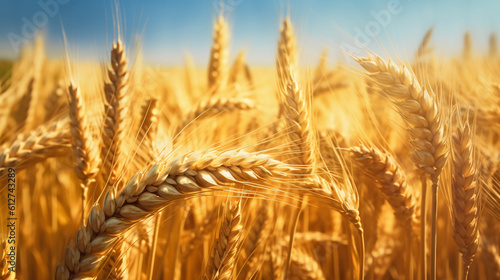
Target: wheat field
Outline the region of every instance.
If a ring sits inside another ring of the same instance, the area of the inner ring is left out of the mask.
[[[500,279],[500,163],[498,143],[500,135],[500,65],[495,34],[491,36],[489,54],[473,53],[470,34],[464,36],[463,53],[455,57],[438,57],[433,50],[431,28],[413,57],[396,59],[366,50],[366,56],[350,56],[352,64],[332,64],[326,51],[315,68],[301,67],[297,34],[289,17],[275,31],[281,35],[276,45],[276,68],[249,68],[244,52],[229,61],[231,29],[222,15],[214,21],[213,41],[206,69],[196,68],[188,55],[183,68],[155,69],[143,64],[141,54],[134,54],[119,35],[110,47],[106,64],[80,63],[71,55],[59,60],[46,58],[42,36],[27,46],[13,64],[2,64],[0,87],[0,112],[1,244],[0,279]],[[15,229],[6,226],[15,217]]]

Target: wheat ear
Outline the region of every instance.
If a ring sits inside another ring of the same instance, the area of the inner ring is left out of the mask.
[[[478,193],[479,189],[478,173],[476,167],[474,146],[472,140],[473,135],[467,122],[460,122],[453,137],[453,150],[452,157],[453,161],[452,186],[451,188],[452,192],[454,231],[454,238],[462,257],[464,272],[464,279],[467,279],[470,266],[478,249],[479,237],[478,221],[479,215],[478,203],[479,203]]]
[[[16,125],[26,125],[29,118],[30,110],[33,97],[35,79],[33,76],[29,81],[25,92],[18,101],[16,105],[15,109],[11,109],[11,116],[14,121]]]
[[[242,234],[243,228],[241,220],[241,212],[240,201],[235,201],[226,209],[226,213],[222,222],[217,240],[215,241],[213,251],[207,265],[203,278],[207,280],[217,279],[226,280],[232,279],[232,275],[235,265],[237,254],[242,241]]]
[[[108,71],[108,76],[110,83],[105,83],[105,96],[106,102],[104,107],[106,115],[104,125],[104,130],[102,136],[101,159],[103,159],[101,171],[104,181],[108,181],[110,185],[114,185],[118,177],[118,166],[119,160],[123,147],[123,142],[125,138],[127,109],[128,95],[128,87],[129,73],[127,69],[127,59],[124,48],[119,39],[113,46],[111,52],[111,67]]]
[[[489,38],[489,56],[494,58],[498,56],[498,42],[496,34],[492,33]]]
[[[393,209],[396,217],[402,222],[403,226],[407,229],[409,234],[412,234],[412,223],[415,218],[416,201],[411,187],[407,185],[403,172],[401,168],[390,155],[384,153],[374,147],[368,148],[364,146],[360,146],[351,148],[352,156],[355,161],[362,169],[366,173],[377,182],[377,187],[384,195],[386,199]]]
[[[244,74],[246,62],[245,64],[245,55],[246,57],[245,51],[241,51],[236,58],[233,63],[229,72],[229,77],[228,84],[231,85],[235,86],[241,74]]]
[[[61,156],[65,155],[70,147],[70,140],[71,136],[70,131],[67,127],[67,120],[62,121],[57,121],[47,126],[42,126],[26,135],[22,136],[10,143],[8,147],[0,148],[0,176],[2,176],[6,173],[8,168],[15,167],[18,171],[49,158]]]
[[[68,87],[69,116],[70,120],[70,129],[72,136],[72,145],[75,162],[75,169],[77,177],[81,180],[82,196],[82,222],[85,209],[89,185],[94,181],[94,177],[97,172],[98,156],[92,138],[92,134],[89,129],[87,120],[85,116],[85,111],[83,101],[78,87],[73,83],[72,81]]]
[[[417,59],[421,57],[430,52],[429,45],[431,39],[434,31],[434,29],[432,26],[426,33],[419,46],[417,50]]]
[[[244,278],[251,278],[256,276],[252,274],[260,270],[266,250],[267,241],[272,229],[272,225],[269,219],[270,214],[269,211],[272,211],[268,206],[267,200],[264,200],[257,213],[255,221],[249,231],[246,240],[244,248],[245,257],[247,264],[246,274]]]
[[[148,162],[153,159],[153,158],[156,153],[156,147],[155,140],[157,135],[158,125],[159,112],[158,100],[154,98],[148,98],[141,107],[141,111],[142,121],[139,131],[139,135],[140,147],[142,151],[144,151],[145,162]]]
[[[377,186],[393,209],[396,217],[405,229],[409,236],[410,244],[409,251],[412,252],[412,247],[411,238],[413,234],[413,222],[415,218],[416,201],[411,187],[407,186],[403,171],[390,155],[385,154],[373,147],[369,149],[364,146],[359,146],[351,149],[352,154],[355,161],[367,174],[377,182]],[[411,278],[413,274],[412,268],[413,266],[411,257],[407,258],[408,265],[407,269],[408,277]]]
[[[52,91],[49,96],[44,103],[44,107],[46,115],[45,116],[45,122],[47,122],[53,118],[53,117],[58,115],[65,107],[64,100],[65,86],[63,80],[59,81],[56,87]]]
[[[446,162],[448,153],[446,145],[446,140],[442,118],[439,113],[437,104],[432,96],[424,89],[420,85],[414,76],[403,63],[400,68],[390,61],[386,62],[382,58],[375,56],[376,57],[356,58],[356,60],[369,74],[372,78],[383,86],[383,92],[387,94],[397,107],[400,114],[407,123],[407,129],[412,139],[411,143],[414,150],[412,161],[424,172],[430,175],[433,182],[437,180]]]
[[[278,44],[278,56],[276,68],[277,69],[279,88],[284,87],[284,85],[287,81],[287,77],[290,77],[289,70],[292,69],[294,70],[297,65],[297,55],[298,51],[297,42],[295,35],[294,30],[289,18],[287,17],[284,22],[281,31],[280,38]]]
[[[447,160],[448,154],[444,132],[443,122],[439,113],[437,104],[433,97],[424,89],[419,84],[414,74],[413,75],[403,63],[400,68],[390,61],[386,62],[381,58],[377,56],[373,57],[362,58],[356,57],[355,59],[369,74],[373,79],[383,86],[383,90],[395,104],[400,114],[407,123],[407,129],[412,138],[411,142],[414,152],[412,155],[412,159],[419,169],[430,176],[432,183],[432,225],[431,258],[431,272],[432,280],[436,278],[436,269],[435,265],[436,247],[437,196],[439,176]],[[422,257],[425,258],[425,235],[421,236],[422,248]],[[422,197],[422,211],[425,212],[425,197]],[[425,227],[425,215],[422,215],[422,227]],[[423,189],[421,193],[425,194],[427,190]],[[426,272],[422,271],[423,277]],[[425,264],[424,258],[422,263]],[[424,271],[424,264],[422,268]]]
[[[212,95],[213,95],[221,91],[225,88],[227,81],[228,69],[228,57],[229,27],[226,21],[222,15],[218,17],[218,18],[215,24],[214,29],[213,43],[210,55],[210,58],[208,70],[208,88]]]
[[[290,279],[317,280],[321,280],[326,279],[322,270],[317,261],[309,254],[303,250],[298,250],[294,250],[293,256],[291,260],[290,273]]]
[[[71,241],[66,250],[65,264],[57,266],[56,279],[66,279],[94,275],[94,270],[100,267],[107,254],[116,242],[118,237],[132,226],[157,212],[163,207],[177,200],[181,200],[200,193],[204,190],[220,186],[239,188],[242,183],[257,181],[261,184],[267,180],[276,177],[283,177],[291,172],[290,167],[265,155],[240,151],[231,151],[220,153],[211,151],[187,154],[155,164],[150,169],[136,173],[115,196],[115,189],[109,190],[105,196],[102,210],[97,204],[93,207],[88,217],[86,224],[81,226],[78,232],[76,241]]]
[[[280,38],[278,44],[277,69],[278,87],[278,99],[280,103],[279,113],[289,131],[288,135],[291,141],[291,149],[300,155],[298,158],[292,158],[292,162],[298,164],[305,165],[305,169],[300,171],[301,173],[311,175],[315,173],[316,161],[318,154],[316,139],[312,124],[308,99],[299,84],[296,74],[296,44],[295,37],[292,26],[288,18],[286,18],[283,25]],[[293,239],[300,215],[306,205],[305,200],[301,200],[299,208],[293,210],[292,215],[292,221],[288,251],[287,257],[284,270],[286,279],[289,270],[290,263],[293,247],[294,239]]]
[[[464,35],[464,43],[463,56],[465,59],[469,59],[472,55],[472,43],[471,36],[469,32],[466,32]]]

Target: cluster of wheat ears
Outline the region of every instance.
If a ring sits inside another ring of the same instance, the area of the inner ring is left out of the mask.
[[[500,59],[494,34],[490,39],[490,54],[481,56],[473,53],[470,36],[466,33],[463,54],[454,58],[437,58],[430,46],[432,30],[427,33],[411,62],[389,60],[367,50],[365,57],[351,56],[360,68],[340,64],[329,68],[326,51],[316,69],[299,68],[297,39],[289,18],[282,23],[275,69],[249,69],[243,52],[229,65],[229,25],[222,15],[215,22],[208,71],[196,69],[189,57],[183,69],[155,69],[143,66],[139,51],[133,56],[121,38],[114,41],[107,65],[77,63],[69,56],[60,61],[46,59],[41,38],[27,46],[0,85],[0,113],[1,243],[0,279],[9,279],[305,279],[498,279],[500,275],[500,175],[499,167],[500,113]],[[16,272],[10,271],[7,238],[7,176],[9,168],[16,168]]]

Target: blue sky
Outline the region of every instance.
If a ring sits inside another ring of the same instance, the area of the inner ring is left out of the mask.
[[[353,45],[352,37],[356,37],[374,51],[381,52],[385,48],[395,48],[401,57],[410,57],[428,28],[435,26],[433,42],[438,52],[452,54],[460,52],[465,30],[471,31],[475,51],[486,51],[488,37],[491,32],[500,33],[500,1],[492,0],[476,1],[454,0],[369,0],[365,1],[297,0],[157,0],[144,1],[120,0],[118,7],[120,20],[126,42],[130,50],[137,36],[141,38],[145,62],[152,65],[182,65],[186,51],[192,54],[197,65],[205,65],[208,61],[212,32],[212,25],[217,13],[216,5],[223,2],[231,28],[231,51],[233,58],[241,48],[247,51],[247,60],[254,65],[273,65],[280,21],[289,13],[298,32],[303,63],[316,63],[322,49],[328,48],[333,58],[343,59],[339,46],[343,43]],[[62,30],[65,30],[70,48],[82,60],[105,59],[116,28],[116,6],[114,0],[1,0],[0,5],[0,58],[13,58],[17,56],[16,44],[25,38],[29,39],[32,27],[46,33],[49,56],[56,57],[64,54]]]

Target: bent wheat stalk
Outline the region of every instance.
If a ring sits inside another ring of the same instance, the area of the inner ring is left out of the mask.
[[[95,271],[100,267],[119,236],[131,227],[174,201],[188,198],[205,190],[219,186],[239,188],[242,183],[259,180],[260,184],[272,178],[281,178],[292,171],[290,167],[263,154],[249,153],[241,151],[229,151],[224,153],[210,152],[201,152],[184,155],[157,163],[148,170],[138,172],[127,182],[122,190],[117,194],[112,190],[108,191],[105,197],[102,209],[97,205],[92,208],[86,223],[79,228],[76,241],[71,241],[67,248],[64,265],[58,265],[56,273],[56,279],[70,279],[95,275]]]
[[[8,147],[0,148],[0,176],[3,176],[7,172],[8,168],[14,167],[18,170],[24,169],[38,162],[44,161],[45,159],[55,157],[66,155],[70,146],[71,133],[67,127],[67,120],[62,121],[57,121],[48,126],[43,126],[28,134],[20,137],[11,143],[10,143]]]

